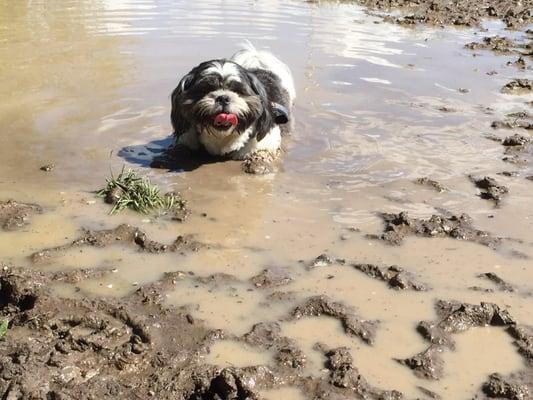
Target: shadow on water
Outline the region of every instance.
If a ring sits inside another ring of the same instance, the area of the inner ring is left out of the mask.
[[[179,147],[174,146],[173,134],[165,138],[151,141],[145,144],[126,146],[119,150],[118,156],[122,158],[129,163],[143,167],[147,167],[165,169],[176,172],[187,172],[195,170],[205,164],[211,164],[225,161],[225,158],[212,156],[204,152],[195,152],[183,147]]]

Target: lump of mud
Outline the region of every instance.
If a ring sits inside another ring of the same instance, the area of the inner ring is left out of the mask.
[[[346,333],[350,335],[358,337],[365,342],[369,344],[373,344],[376,333],[378,322],[360,319],[352,308],[346,306],[341,303],[335,302],[326,296],[316,296],[308,298],[302,305],[295,308],[292,312],[292,319],[299,319],[306,316],[329,316],[337,319],[341,322]]]
[[[439,300],[436,304],[436,310],[440,320],[436,322],[429,322],[423,321],[418,324],[417,329],[422,336],[431,343],[435,345],[441,345],[449,347],[453,349],[455,344],[451,335],[457,333],[465,331],[473,327],[496,326],[510,326],[516,324],[508,311],[500,309],[496,304],[483,302],[479,305]]]
[[[509,333],[515,340],[514,344],[518,349],[519,353],[523,356],[529,366],[533,368],[533,328],[531,327],[516,325],[512,325],[507,329],[507,333]]]
[[[382,390],[372,387],[360,373],[357,368],[353,365],[353,359],[348,348],[344,347],[334,349],[330,350],[325,353],[327,360],[325,366],[330,372],[329,383],[337,388],[348,390],[356,394],[358,398],[368,399],[397,400],[403,399],[403,395],[399,392],[394,390],[390,391]],[[352,396],[346,397],[326,396],[328,397],[317,397],[320,399],[342,399],[353,398]]]
[[[446,216],[440,215],[433,215],[428,219],[410,218],[406,212],[400,212],[399,214],[389,213],[382,213],[381,216],[385,223],[384,233],[376,237],[371,235],[369,237],[382,240],[392,245],[400,245],[405,236],[412,235],[426,237],[449,237],[460,240],[471,241],[493,248],[494,248],[500,243],[501,239],[492,237],[488,232],[475,229],[472,225],[472,220],[466,213],[459,216],[453,215]]]
[[[527,119],[521,118],[508,119],[503,121],[493,121],[490,127],[497,129],[516,129],[516,128],[529,130],[533,130],[533,121],[528,117]],[[506,146],[511,145],[515,145],[513,144],[503,144]],[[498,141],[500,141],[498,137]],[[522,135],[517,135],[520,136]]]
[[[333,264],[337,262],[338,263],[343,263],[343,260],[335,259],[336,258],[330,256],[326,253],[322,253],[309,263],[308,267],[309,269],[328,266]]]
[[[533,81],[529,79],[514,79],[502,87],[501,92],[507,94],[517,95],[530,93],[533,89]]]
[[[385,268],[381,268],[372,264],[353,264],[354,268],[362,272],[372,278],[380,280],[387,283],[390,288],[400,290],[426,291],[427,289],[424,285],[414,281],[412,277],[401,268],[395,265]]]
[[[504,195],[505,195],[509,192],[508,188],[502,185],[499,185],[495,179],[487,176],[481,177],[469,176],[470,180],[474,183],[477,188],[481,189],[480,197],[484,199],[490,200],[494,201],[496,205],[500,204]]]
[[[514,134],[514,135],[506,137],[503,141],[502,144],[505,146],[524,146],[530,142],[531,140],[530,138],[523,135],[518,134]]]
[[[0,228],[7,231],[17,230],[29,224],[30,217],[35,214],[39,214],[43,212],[42,208],[37,204],[20,203],[13,200],[0,201]]]
[[[442,192],[447,191],[447,188],[436,180],[433,180],[427,177],[423,177],[415,179],[415,183],[433,188],[434,189],[439,192]]]
[[[513,62],[510,61],[505,65],[510,66],[514,66],[521,70],[523,70],[527,69],[527,64],[525,60],[521,55],[520,57]]]
[[[270,151],[258,151],[245,159],[242,164],[242,168],[244,172],[251,174],[259,175],[263,175],[275,172],[275,162],[279,154],[274,154]]]
[[[522,383],[518,380],[510,378],[505,378],[501,375],[496,373],[489,376],[489,380],[481,386],[483,391],[489,398],[500,398],[514,400],[525,400],[530,399],[533,394],[530,390],[527,385]]]
[[[496,274],[492,272],[487,272],[479,275],[478,276],[479,278],[486,279],[492,282],[497,286],[499,290],[503,291],[512,292],[515,290],[513,286],[505,281],[500,277]]]
[[[274,359],[278,367],[284,368],[297,369],[303,368],[306,363],[306,357],[302,350],[297,347],[296,342],[291,339],[281,335],[281,328],[278,322],[266,323],[262,322],[253,326],[252,330],[245,335],[240,339],[252,346],[259,347],[265,349],[274,349],[276,352]]]
[[[4,313],[12,313],[29,310],[34,307],[45,281],[44,275],[40,273],[29,273],[22,271],[11,271],[7,266],[2,269],[2,273],[0,277],[0,309]]]
[[[488,50],[493,51],[497,53],[504,54],[509,54],[516,45],[513,41],[507,38],[498,36],[491,37],[484,37],[482,42],[472,42],[465,45],[465,48],[472,50]]]
[[[431,345],[429,348],[414,356],[406,359],[397,359],[398,363],[405,365],[414,371],[415,375],[421,378],[435,380],[441,379],[444,374],[444,363],[441,357],[442,347],[434,345]]]
[[[266,268],[259,274],[251,278],[250,280],[256,287],[261,288],[268,288],[281,286],[289,284],[293,280],[284,269],[278,268]]]
[[[43,262],[54,255],[67,251],[73,248],[88,247],[105,247],[110,245],[119,244],[132,246],[142,252],[153,253],[178,252],[182,253],[187,252],[198,251],[202,245],[194,240],[189,236],[179,236],[170,244],[164,244],[149,239],[145,233],[138,228],[127,224],[122,224],[113,229],[94,231],[88,230],[80,237],[69,244],[42,250],[31,255],[31,260],[35,263]]]

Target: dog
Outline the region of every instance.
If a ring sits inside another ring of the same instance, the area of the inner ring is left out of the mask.
[[[292,109],[296,95],[292,74],[289,67],[269,52],[257,50],[248,42],[243,48],[228,59],[216,59],[204,62],[195,67],[181,79],[171,96],[171,122],[174,130],[175,146],[183,146],[194,151],[204,151],[211,155],[237,160],[246,160],[260,153],[266,153],[268,157],[274,159],[281,147],[281,136],[290,132],[292,124]]]

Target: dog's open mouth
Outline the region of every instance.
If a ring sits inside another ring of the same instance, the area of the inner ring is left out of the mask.
[[[214,126],[219,129],[228,129],[238,124],[238,118],[236,114],[228,113],[220,113],[215,116],[214,121]]]

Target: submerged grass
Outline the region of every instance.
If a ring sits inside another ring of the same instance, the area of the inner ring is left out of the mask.
[[[97,192],[97,195],[104,198],[107,203],[114,205],[110,214],[114,214],[128,208],[137,212],[145,214],[156,212],[165,214],[171,212],[183,211],[186,207],[186,203],[181,198],[179,194],[171,193],[161,194],[160,190],[157,186],[152,184],[148,178],[139,176],[136,172],[130,169],[126,170],[123,168],[119,176],[108,179],[105,187]]]

